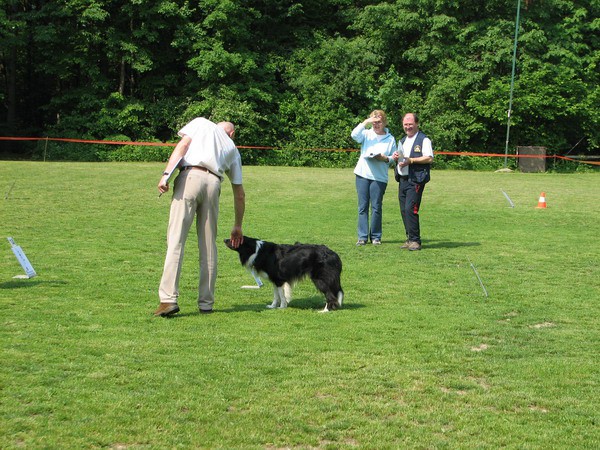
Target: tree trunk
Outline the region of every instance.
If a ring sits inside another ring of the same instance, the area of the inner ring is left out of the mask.
[[[124,57],[121,58],[120,69],[120,78],[118,91],[121,96],[123,96],[124,95],[125,83],[126,74],[125,59]]]
[[[16,82],[17,60],[17,50],[15,45],[10,50],[7,66],[7,125],[11,133],[15,131],[16,125]]]

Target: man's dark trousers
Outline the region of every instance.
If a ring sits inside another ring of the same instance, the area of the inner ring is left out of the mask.
[[[414,242],[421,244],[419,218],[418,214],[425,184],[419,184],[412,181],[408,177],[401,176],[399,186],[399,199],[401,215],[408,240]]]

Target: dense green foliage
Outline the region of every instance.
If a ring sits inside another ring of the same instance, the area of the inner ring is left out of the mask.
[[[392,134],[401,137],[401,113],[411,110],[421,113],[423,128],[432,138],[437,151],[504,151],[505,144],[517,0],[393,0],[389,1],[307,0],[303,2],[240,0],[130,0],[3,0],[0,18],[0,135],[173,141],[176,129],[195,116],[232,120],[238,124],[238,142],[243,145],[275,146],[283,148],[346,148],[356,146],[349,137],[351,128],[376,107],[388,111]],[[595,152],[600,148],[599,28],[600,4],[599,0],[522,0],[521,4],[510,148],[520,145],[546,145],[552,154],[564,154],[576,145],[578,153]],[[78,158],[102,160],[102,150],[86,148]]]

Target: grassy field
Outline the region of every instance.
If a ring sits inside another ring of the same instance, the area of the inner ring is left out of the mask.
[[[398,250],[404,238],[398,211],[396,182],[391,182],[384,200],[383,245],[356,248],[356,197],[352,170],[257,167],[244,168],[247,203],[245,234],[280,243],[311,242],[329,245],[343,258],[344,309],[319,315],[325,301],[309,281],[299,284],[289,309],[267,310],[271,289],[243,290],[254,279],[240,267],[235,254],[220,244],[215,314],[199,316],[196,307],[197,259],[194,235],[190,238],[182,279],[179,316],[169,319],[153,318],[162,266],[170,195],[157,198],[156,185],[164,164],[144,163],[56,163],[0,162],[1,219],[0,286],[2,364],[0,371],[0,448],[145,448],[298,449],[487,448],[600,448],[600,268],[600,179],[597,174],[511,174],[435,171],[425,191],[421,214],[423,250],[417,253]],[[39,275],[29,280],[12,278],[23,273],[5,238],[11,236],[22,247]],[[219,237],[227,237],[233,220],[230,185],[223,184]],[[541,192],[545,192],[548,209],[535,209]],[[515,203],[512,209],[502,191]]]

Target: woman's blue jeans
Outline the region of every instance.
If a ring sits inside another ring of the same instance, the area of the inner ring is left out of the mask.
[[[356,175],[356,187],[358,198],[358,239],[368,241],[370,236],[371,241],[376,239],[380,240],[382,235],[382,205],[383,197],[386,191],[387,183],[367,179]],[[369,231],[369,204],[371,207],[371,226]]]

